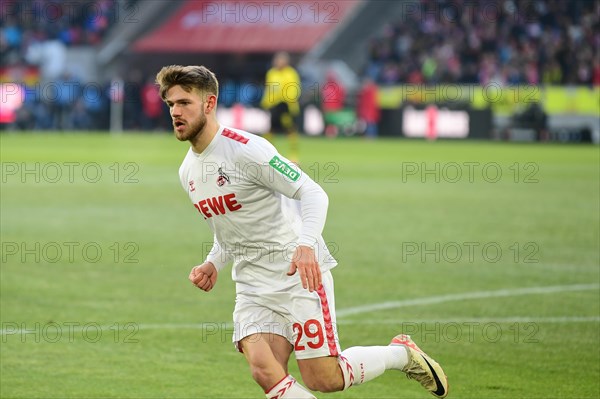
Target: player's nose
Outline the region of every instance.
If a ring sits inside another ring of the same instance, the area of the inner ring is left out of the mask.
[[[177,105],[176,104],[171,107],[170,112],[172,117],[180,116],[181,114],[181,108]]]

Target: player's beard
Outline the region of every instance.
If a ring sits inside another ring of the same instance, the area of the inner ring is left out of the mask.
[[[198,118],[188,124],[180,133],[175,126],[174,131],[176,138],[180,141],[190,141],[192,142],[198,138],[203,130],[206,124],[207,120],[206,116],[201,114]]]

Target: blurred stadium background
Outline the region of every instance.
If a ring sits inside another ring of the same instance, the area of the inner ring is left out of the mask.
[[[168,63],[203,64],[216,71],[223,87],[220,98],[222,119],[259,134],[269,128],[266,116],[258,111],[264,76],[274,52],[284,50],[290,52],[301,74],[303,87],[301,125],[306,133],[317,135],[325,133],[324,112],[329,134],[356,135],[364,132],[360,109],[372,105],[361,102],[365,79],[378,84],[376,106],[382,110],[377,120],[381,136],[423,136],[429,116],[437,121],[433,134],[442,137],[475,138],[510,140],[597,141],[600,136],[598,113],[600,78],[598,2],[586,0],[385,1],[303,1],[266,3],[246,1],[139,1],[133,0],[63,1],[3,1],[2,13],[0,81],[2,85],[2,128],[9,130],[168,130],[169,123],[165,108],[157,101],[153,78],[160,67]]]
[[[182,191],[176,173],[187,147],[172,138],[170,119],[152,80],[160,67],[170,64],[203,64],[215,71],[221,83],[219,118],[222,123],[263,135],[269,128],[269,116],[260,106],[266,72],[276,51],[288,51],[301,77],[301,167],[329,192],[330,206],[325,235],[341,265],[335,273],[341,346],[384,344],[400,331],[408,332],[445,367],[451,382],[451,398],[600,398],[600,0],[323,0],[259,1],[143,0],[2,0],[0,7],[0,153],[1,157],[0,398],[245,398],[262,396],[230,342],[234,286],[227,275],[220,276],[217,288],[207,295],[193,290],[186,281],[189,268],[202,260],[213,239]],[[328,398],[428,398],[417,385],[388,373],[372,383]],[[365,139],[367,123],[377,124],[377,139]],[[277,136],[274,143],[285,154],[288,142]]]

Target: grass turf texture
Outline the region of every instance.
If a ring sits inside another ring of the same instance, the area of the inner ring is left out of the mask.
[[[443,365],[451,381],[450,398],[591,398],[600,396],[599,293],[597,285],[577,290],[514,295],[515,288],[599,283],[599,147],[471,142],[379,141],[303,139],[301,155],[303,168],[330,194],[330,208],[324,236],[331,243],[340,265],[334,272],[338,311],[363,305],[455,294],[456,299],[339,316],[339,330],[342,347],[385,344],[400,331],[411,332],[416,342]],[[262,398],[262,390],[252,381],[244,358],[233,350],[229,326],[235,290],[227,269],[219,278],[216,289],[207,294],[193,288],[186,279],[190,268],[202,260],[213,236],[180,187],[177,170],[188,146],[163,135],[1,135],[2,176],[1,205],[2,258],[1,275],[1,320],[2,324],[0,396],[4,398],[88,398],[111,397],[144,398]],[[376,380],[343,393],[320,395],[332,398],[426,398],[431,396],[398,372],[389,372]],[[504,290],[510,291],[504,296],[463,299],[462,293]],[[293,358],[290,371],[300,377]],[[38,334],[25,334],[20,328],[33,329]],[[285,150],[283,139],[275,143]]]

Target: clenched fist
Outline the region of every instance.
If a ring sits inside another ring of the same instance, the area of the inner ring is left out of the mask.
[[[194,267],[191,271],[189,275],[189,280],[197,287],[204,291],[208,292],[215,286],[217,279],[218,272],[212,262],[206,262],[202,264]]]

